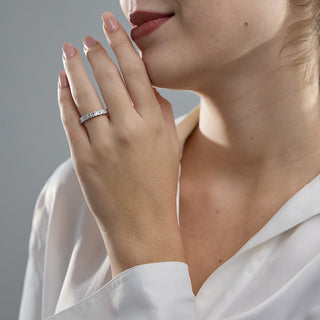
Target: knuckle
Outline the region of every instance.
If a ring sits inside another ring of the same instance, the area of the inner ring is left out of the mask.
[[[117,140],[119,144],[127,146],[129,145],[132,139],[134,139],[134,134],[135,136],[134,130],[130,129],[128,125],[125,125],[122,127],[126,129],[124,129],[118,130],[117,135]]]
[[[62,122],[64,126],[65,127],[69,127],[69,121],[68,116],[67,118],[64,112],[60,112],[61,123]]]
[[[144,75],[142,67],[138,64],[134,62],[130,63],[125,68],[124,73],[130,77],[141,79]]]
[[[129,145],[130,141],[131,140],[129,135],[127,131],[121,130],[122,131],[118,132],[117,139],[119,144],[124,145]]]
[[[59,90],[58,93],[58,102],[60,106],[61,107],[64,103],[66,99],[65,91],[63,91]]]
[[[103,68],[97,72],[97,76],[100,80],[108,82],[114,79],[115,77],[115,73],[112,69],[111,71],[112,68],[108,69],[109,68]]]
[[[113,48],[122,49],[126,50],[126,48],[128,45],[127,41],[122,37],[118,37],[111,39],[110,44],[110,46]]]
[[[98,142],[93,145],[94,150],[97,156],[97,157],[101,158],[107,156],[105,155],[109,155],[111,151],[111,147],[109,142],[107,141],[109,140],[103,140]]]
[[[89,102],[90,92],[87,86],[83,85],[79,85],[78,87],[73,90],[72,95],[75,102],[80,103],[87,103]]]
[[[59,95],[58,99],[58,103],[61,110],[62,109],[64,104],[65,99],[60,95]]]
[[[66,114],[64,110],[64,107],[62,106],[60,106],[60,115],[61,121],[63,125],[63,126],[68,128],[71,124],[71,120],[69,118]]]
[[[81,85],[79,85],[73,90],[72,94],[75,100],[76,99],[81,99],[82,97],[86,95],[85,92],[85,86]]]
[[[60,112],[60,114],[61,116],[63,112],[64,114],[64,109],[65,101],[60,97],[59,96],[58,103],[59,108]]]

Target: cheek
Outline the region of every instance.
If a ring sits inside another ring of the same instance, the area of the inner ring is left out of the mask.
[[[191,19],[190,13],[187,18],[184,27],[188,36],[191,50],[197,51],[201,56],[204,63],[216,70],[231,62],[236,61],[240,58],[252,54],[256,48],[273,40],[276,40],[286,17],[286,10],[287,0],[269,0],[265,2],[261,2],[261,0],[251,0],[233,1],[218,0],[216,1],[210,1],[211,5],[200,11]]]

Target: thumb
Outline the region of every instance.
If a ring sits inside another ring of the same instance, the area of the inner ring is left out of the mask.
[[[180,145],[178,137],[175,123],[174,116],[171,103],[168,100],[161,96],[155,88],[153,88],[154,91],[159,104],[161,108],[162,114],[166,124],[171,141],[174,149],[177,153],[177,156],[180,152]]]

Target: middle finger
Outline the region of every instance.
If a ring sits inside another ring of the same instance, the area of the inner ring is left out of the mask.
[[[103,98],[110,111],[111,121],[120,125],[134,118],[136,112],[132,105],[128,92],[126,89],[118,69],[108,55],[101,43],[90,36],[83,39],[84,47],[84,51],[92,68],[96,80]]]

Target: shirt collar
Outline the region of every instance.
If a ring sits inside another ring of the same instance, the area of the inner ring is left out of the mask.
[[[242,253],[288,230],[311,218],[316,215],[320,214],[320,173],[316,176],[299,190],[290,198],[285,202],[282,206],[264,226],[235,254],[237,255]],[[175,119],[178,137],[180,144],[180,160],[181,160],[184,144],[186,140],[199,122],[199,117],[200,105],[199,105],[187,113]],[[179,211],[179,182],[178,180],[177,207]],[[179,178],[180,180],[181,165],[179,167]],[[179,214],[178,216],[178,224],[179,222]]]
[[[290,229],[295,227],[316,215],[320,214],[320,173],[298,190],[292,197],[288,199],[259,232],[254,235],[237,253],[238,255],[282,233]]]

